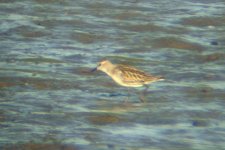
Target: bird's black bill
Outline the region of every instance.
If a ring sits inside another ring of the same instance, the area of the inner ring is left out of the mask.
[[[93,72],[94,72],[98,69],[96,68],[95,68],[90,71]]]

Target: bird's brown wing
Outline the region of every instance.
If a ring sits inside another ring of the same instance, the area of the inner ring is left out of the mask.
[[[143,84],[146,82],[153,80],[154,78],[153,76],[142,71],[137,69],[134,67],[129,66],[125,65],[118,65],[117,68],[118,69],[121,71],[121,75],[123,80],[125,81],[123,82],[131,83],[135,83],[133,82]]]

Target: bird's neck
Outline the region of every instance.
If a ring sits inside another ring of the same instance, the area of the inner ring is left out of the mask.
[[[106,66],[108,67],[103,70],[107,75],[111,76],[113,73],[113,71],[115,67],[115,65],[111,64],[107,64],[110,66]]]

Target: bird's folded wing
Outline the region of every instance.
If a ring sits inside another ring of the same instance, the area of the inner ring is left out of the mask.
[[[121,76],[123,80],[123,81],[132,83],[133,82],[137,82],[144,83],[147,78],[151,77],[152,76],[148,75],[142,71],[139,70],[135,68],[130,66],[121,65],[119,66],[118,67],[118,68],[121,72]]]

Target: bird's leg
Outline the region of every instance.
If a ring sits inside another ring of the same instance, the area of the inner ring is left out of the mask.
[[[144,103],[145,101],[145,97],[146,93],[148,90],[149,86],[148,85],[144,85],[145,87],[145,89],[141,92],[139,97],[140,101]]]
[[[144,93],[145,95],[148,90],[149,86],[145,84],[144,86],[145,86]]]
[[[131,89],[127,88],[127,96],[124,100],[124,104],[126,105],[127,104],[130,97],[130,90]]]
[[[126,97],[125,102],[127,102],[129,100],[130,96],[130,90],[131,89],[127,88],[127,99]]]
[[[127,88],[128,95],[127,96],[128,100],[130,97],[130,90],[131,89]]]

